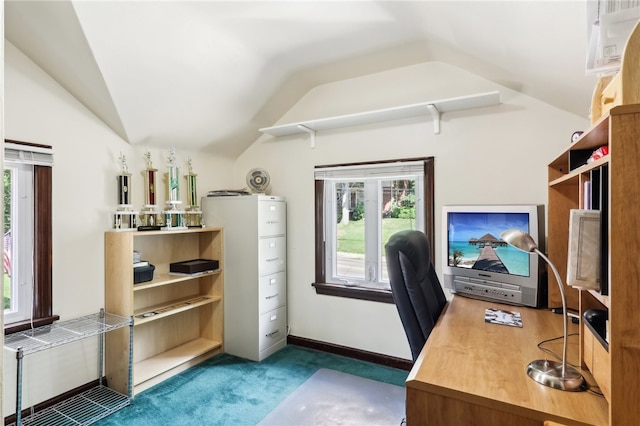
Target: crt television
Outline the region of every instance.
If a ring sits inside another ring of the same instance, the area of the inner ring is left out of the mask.
[[[538,255],[526,253],[508,245],[500,236],[501,232],[513,228],[519,229],[529,234],[538,244],[539,249],[544,252],[544,205],[449,205],[443,207],[442,216],[443,278],[444,286],[452,292],[471,297],[516,305],[539,307],[546,305],[546,276],[543,262]]]

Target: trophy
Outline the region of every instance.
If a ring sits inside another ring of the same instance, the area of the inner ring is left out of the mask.
[[[118,204],[116,212],[114,213],[113,228],[119,230],[131,230],[136,228],[136,219],[138,212],[132,209],[131,200],[131,175],[128,171],[128,168],[126,162],[126,157],[121,153],[119,158],[122,169],[121,173],[117,175],[118,189]]]
[[[151,159],[151,153],[147,150],[144,155],[145,162],[147,167],[142,173],[144,178],[145,198],[145,203],[140,213],[138,230],[142,231],[147,230],[159,230],[162,220],[160,212],[156,202],[157,174],[157,169],[154,170]]]
[[[198,228],[202,227],[202,212],[198,204],[196,181],[197,174],[193,173],[192,166],[192,160],[188,157],[187,161],[189,172],[185,177],[187,180],[187,184],[189,204],[185,212],[185,216],[184,220],[187,227],[194,228]]]
[[[187,229],[183,222],[183,216],[185,212],[179,208],[182,203],[179,199],[179,168],[175,162],[175,148],[171,146],[169,154],[169,172],[165,175],[167,179],[167,189],[168,193],[165,210],[164,209],[165,225],[161,230],[176,230]]]

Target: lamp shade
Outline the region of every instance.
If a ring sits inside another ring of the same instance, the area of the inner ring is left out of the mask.
[[[500,235],[503,240],[510,245],[518,249],[529,253],[533,252],[538,248],[536,243],[530,235],[520,230],[516,229],[510,229],[501,233]]]

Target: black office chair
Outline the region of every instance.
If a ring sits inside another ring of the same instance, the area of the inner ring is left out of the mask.
[[[446,303],[446,298],[430,259],[430,249],[427,237],[422,231],[404,230],[391,236],[385,247],[387,267],[393,298],[410,345],[413,361],[415,361],[427,340]]]

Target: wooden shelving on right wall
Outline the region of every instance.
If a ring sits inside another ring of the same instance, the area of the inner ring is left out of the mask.
[[[636,425],[640,416],[640,306],[640,172],[640,104],[616,106],[601,118],[565,151],[549,164],[548,229],[548,253],[551,260],[558,268],[561,276],[566,277],[568,248],[570,210],[584,208],[585,188],[598,186],[593,195],[598,197],[597,206],[601,214],[601,291],[566,288],[568,307],[578,310],[581,318],[580,337],[581,366],[592,374],[609,405],[609,425]],[[582,315],[588,309],[603,310],[608,316],[608,335],[605,340],[587,327]],[[560,306],[560,295],[554,277],[549,276],[549,307]],[[610,154],[587,164],[585,154],[606,145]]]

